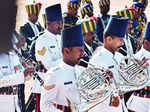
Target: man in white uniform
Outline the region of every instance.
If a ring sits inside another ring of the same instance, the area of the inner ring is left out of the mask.
[[[60,62],[60,58],[62,57],[61,52],[61,39],[60,35],[62,27],[62,20],[61,5],[59,4],[57,4],[46,8],[45,12],[46,12],[47,29],[46,29],[44,34],[39,37],[36,41],[35,46],[35,51],[36,59],[37,61],[41,61],[42,63],[46,68],[47,69],[56,65]]]
[[[0,19],[0,37],[1,35],[0,42],[0,106],[0,112],[24,112],[22,109],[21,98],[19,97],[19,93],[21,90],[19,89],[19,85],[24,83],[25,79],[26,78],[24,77],[33,72],[33,68],[29,69],[31,68],[24,69],[19,60],[18,56],[13,52],[11,52],[13,49],[13,44],[12,40],[14,31],[16,26],[16,17],[17,11],[16,0],[10,0],[12,1],[6,0],[0,6],[0,13],[3,13],[5,9],[5,12],[1,18]]]
[[[117,52],[124,43],[123,39],[125,35],[129,19],[122,17],[111,17],[111,18],[105,30],[104,37],[104,45],[97,54],[96,54],[91,58],[90,63],[94,65],[104,67],[106,69],[110,69],[108,70],[112,71],[114,78],[116,81],[116,83],[119,83],[120,81],[120,76],[118,70],[119,70],[119,66],[118,65],[122,55]],[[88,112],[99,112],[97,111],[104,112],[125,112],[126,110],[124,103],[124,102],[123,98],[119,98],[119,102],[120,102],[118,106],[116,107],[112,106],[111,103],[110,97],[106,100],[92,109]]]
[[[63,60],[58,66],[51,69],[47,72],[48,78],[47,78],[45,83],[46,85],[51,87],[50,91],[43,88],[43,89],[41,92],[41,111],[46,112],[72,112],[72,111],[74,108],[76,112],[77,106],[80,103],[79,96],[76,86],[76,82],[75,65],[78,64],[79,61],[82,56],[83,56],[84,52],[84,47],[83,49],[84,44],[82,36],[81,25],[77,25],[69,28],[64,29],[62,33],[62,48]]]
[[[45,10],[46,14],[47,28],[43,34],[38,37],[35,43],[35,53],[36,61],[42,63],[46,69],[47,69],[58,64],[61,57],[61,50],[60,46],[61,40],[60,40],[61,38],[59,34],[60,34],[62,26],[62,17],[61,8],[60,4],[56,4],[56,5],[48,7]],[[35,80],[32,88],[32,92],[26,105],[27,110],[25,111],[32,112],[32,111],[34,108],[36,112],[40,112],[40,98],[41,86],[38,80],[36,78]],[[44,77],[42,72],[38,72],[38,75],[42,78]]]
[[[147,86],[142,89],[138,91],[134,92],[127,103],[127,105],[128,109],[132,112],[132,111],[135,112],[149,112],[150,108],[150,86]],[[150,22],[148,23],[147,24],[145,30],[143,40],[144,38],[143,43],[143,45],[139,52],[136,53],[135,57],[140,60],[145,59],[143,58],[150,59]],[[148,63],[150,66],[150,62],[148,59]],[[150,69],[148,69],[149,71],[150,73]]]

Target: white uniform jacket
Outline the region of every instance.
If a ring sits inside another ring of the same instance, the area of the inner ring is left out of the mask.
[[[104,47],[100,47],[102,48],[99,48],[99,52],[98,52],[91,58],[90,63],[94,65],[104,67],[106,69],[108,69],[113,72],[114,77],[117,83],[121,82],[120,81],[120,76],[118,70],[119,66],[118,66],[120,59],[121,61],[121,56],[123,59],[123,57],[120,53],[116,52],[117,53],[113,54],[105,48]],[[107,99],[102,103],[98,105],[94,108],[89,111],[90,112],[99,112],[97,111],[104,112],[123,112],[124,109],[126,112],[126,108],[124,104],[124,100],[122,100],[124,99],[120,100],[120,103],[118,107],[115,107],[109,106],[110,102],[110,97]]]
[[[0,54],[0,106],[1,104],[0,108],[0,112],[15,112],[15,108],[17,112],[21,112],[18,104],[18,97],[16,91],[14,95],[14,92],[7,91],[2,88],[4,87],[8,87],[13,86],[24,83],[24,71],[23,67],[19,61],[19,59],[17,55],[11,52],[7,54]],[[2,91],[3,90],[5,91],[5,93]]]
[[[39,37],[36,41],[35,46],[35,53],[36,59],[37,61],[41,61],[42,63],[46,68],[47,69],[52,68],[50,67],[56,66],[59,62],[60,64],[61,56],[62,58],[61,47],[61,39],[60,35],[55,35],[50,32],[47,30],[45,30],[45,33]]]
[[[45,82],[46,85],[51,87],[51,89],[49,90],[45,90],[47,89],[42,88],[41,95],[41,101],[40,103],[41,107],[41,111],[44,112],[62,112],[62,110],[56,108],[54,105],[55,104],[67,106],[69,106],[67,99],[71,102],[71,104],[75,106],[75,105],[79,104],[80,100],[79,99],[78,92],[76,88],[76,81],[75,68],[63,62],[62,63],[58,65],[58,66],[53,69],[53,68],[49,71],[48,71],[46,75],[48,75],[48,76]]]

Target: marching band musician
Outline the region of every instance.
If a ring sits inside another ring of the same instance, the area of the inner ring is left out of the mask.
[[[107,25],[110,18],[110,15],[108,13],[110,9],[110,0],[99,0],[99,2],[100,14],[98,15],[98,19],[96,31],[97,37],[99,41],[103,43],[103,33],[106,27],[106,25]]]
[[[127,103],[127,105],[128,109],[132,112],[149,112],[150,108],[149,106],[150,104],[149,97],[150,99],[150,86],[147,86],[142,89],[134,92]],[[143,40],[143,45],[139,52],[136,53],[135,57],[140,60],[145,59],[143,58],[149,59],[150,57],[150,22],[148,22],[145,29]],[[150,64],[150,62],[148,59],[148,64]],[[150,69],[149,70],[150,72]]]
[[[140,16],[145,8],[143,4],[139,2],[133,2],[131,7],[133,7],[137,9],[137,13],[135,17],[136,17],[134,21],[133,20],[133,25],[131,31],[131,33],[130,34],[134,37],[140,41],[140,38],[142,34],[143,28],[144,28],[143,25],[146,26],[143,24],[146,24],[146,22],[144,19],[145,23],[142,22],[144,21],[139,19],[142,18]]]
[[[14,30],[12,40],[13,44],[13,48],[16,50],[17,50],[18,53],[22,54],[21,49],[22,48],[24,47],[26,40],[25,42],[25,38],[20,35],[15,31]],[[21,111],[22,112],[26,112],[25,109],[25,87],[24,83],[20,84],[18,86],[19,93],[18,91],[18,97],[20,101],[20,104],[23,106],[20,107]],[[26,64],[20,60],[20,57],[18,56],[20,61],[22,62],[20,63],[25,67],[24,65]]]
[[[2,14],[5,9],[5,12],[1,18],[0,19],[1,28],[0,32],[1,36],[0,41],[1,42],[0,47],[0,103],[1,107],[0,108],[0,112],[22,112],[21,107],[24,106],[20,103],[20,99],[18,96],[18,92],[19,94],[20,90],[18,87],[19,85],[24,83],[25,79],[25,77],[32,73],[33,73],[34,70],[33,67],[25,68],[24,69],[22,65],[20,62],[18,57],[13,51],[13,44],[12,40],[14,31],[15,31],[16,21],[16,15],[17,11],[16,0],[7,0],[2,2],[4,3],[0,5],[1,10],[0,11]]]
[[[45,67],[47,69],[56,65],[59,63],[62,56],[61,51],[61,37],[60,35],[62,27],[62,18],[61,5],[59,4],[58,4],[48,7],[45,9],[46,13],[47,29],[46,29],[44,34],[39,37],[36,41],[35,46],[35,53],[36,59],[37,61],[41,61],[42,63]]]
[[[43,88],[43,89],[41,92],[41,110],[44,112],[76,112],[76,105],[80,103],[79,96],[76,86],[76,80],[75,69],[75,65],[79,63],[80,58],[83,56],[84,52],[84,47],[83,49],[84,44],[83,40],[82,35],[81,25],[75,25],[77,26],[70,27],[63,30],[62,35],[62,48],[63,60],[58,66],[51,69],[47,72],[48,77],[45,82],[46,85],[51,87],[51,89],[49,91]],[[75,111],[72,110],[75,109]]]
[[[35,57],[38,64],[39,65],[38,66],[42,67],[39,64],[43,64],[43,67],[46,69],[41,70],[41,67],[38,71],[38,73],[39,77],[43,79],[44,78],[43,71],[44,73],[48,70],[47,69],[58,64],[60,60],[61,56],[60,41],[61,43],[60,35],[59,35],[61,31],[62,27],[62,21],[61,8],[60,4],[56,4],[56,5],[46,8],[47,29],[42,33],[39,34],[39,35],[33,44],[31,48],[33,54],[34,47],[35,49]],[[30,95],[29,99],[26,104],[26,111],[28,112],[32,112],[34,109],[36,112],[40,112],[40,99],[41,93],[40,95],[41,90],[41,86],[39,80],[35,79],[32,89],[31,95]]]
[[[139,30],[141,31],[140,40],[144,39],[143,38],[144,29],[147,22],[147,17],[145,13],[145,10],[148,4],[148,0],[133,0],[133,8],[134,6],[137,10],[139,14],[138,22],[139,24]]]
[[[125,36],[126,31],[129,19],[128,19],[124,17],[120,17],[114,16],[113,18],[112,16],[105,30],[104,37],[104,46],[100,48],[99,52],[93,56],[90,60],[90,63],[94,65],[103,67],[112,71],[114,79],[116,80],[116,83],[119,83],[120,79],[119,71],[119,62],[122,56],[119,52],[117,52],[124,43],[123,39]],[[99,104],[90,110],[88,111],[91,112],[99,112],[97,111],[106,112],[126,112],[127,110],[124,104],[124,101],[122,96],[118,96],[118,99],[112,95],[110,97],[100,104]],[[117,100],[114,102],[115,103],[111,102],[112,97],[113,98]]]
[[[63,14],[63,29],[71,26],[75,25],[79,18],[80,17],[76,14],[78,14],[78,10],[80,6],[80,1],[78,0],[69,0],[67,6],[68,11]]]
[[[132,54],[135,54],[138,48],[137,47],[139,43],[139,41],[134,37],[130,35],[131,33],[132,28],[133,24],[134,21],[136,17],[136,14],[137,10],[133,7],[129,7],[131,8],[126,8],[118,11],[115,13],[119,16],[128,17],[130,19],[128,25],[128,27],[126,33],[125,44],[121,47],[124,49],[120,49],[119,52],[125,56],[127,56],[127,51],[126,53],[127,48],[126,47],[128,46],[126,40],[128,37],[131,42],[132,48],[131,47]]]
[[[27,46],[27,48],[25,49],[29,50],[30,48],[30,46],[32,42],[33,39],[34,41],[34,37],[38,34],[43,31],[43,29],[41,25],[40,26],[39,21],[37,24],[39,14],[41,9],[42,4],[40,3],[31,3],[33,4],[29,4],[25,6],[28,16],[28,22],[22,26],[21,26],[19,30],[20,30],[20,34],[26,38]]]
[[[86,54],[83,58],[85,61],[89,62],[90,57],[91,58],[94,51],[98,45],[95,45],[97,44],[93,42],[95,37],[96,25],[97,21],[96,19],[91,17],[91,18],[86,17],[88,18],[78,20],[77,23],[77,24],[81,24],[82,26],[82,30],[84,42],[84,50]],[[80,66],[87,67],[88,64],[84,63],[81,61],[79,64]]]

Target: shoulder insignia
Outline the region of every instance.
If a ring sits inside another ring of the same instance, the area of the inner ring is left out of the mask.
[[[46,50],[45,46],[44,48],[43,46],[42,50],[38,50],[38,54],[43,56],[45,54]]]
[[[51,86],[46,86],[44,83],[43,86],[46,90],[50,90],[54,88],[55,88],[55,84],[49,85]]]

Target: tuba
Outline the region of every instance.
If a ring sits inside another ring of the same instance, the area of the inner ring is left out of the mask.
[[[130,39],[127,35],[126,38],[125,37],[127,44],[126,43],[127,51],[127,56],[121,60],[119,67],[120,67],[119,70],[122,81],[122,82],[119,86],[121,91],[128,92],[128,91],[132,91],[141,89],[146,86],[147,86],[147,85],[150,81],[150,76],[148,70],[149,69],[145,69],[141,66],[143,66],[143,62],[140,60],[138,60],[134,57],[132,48],[131,44]]]
[[[83,61],[88,64],[89,64],[89,67],[85,69],[77,79],[77,87],[79,91],[81,103],[78,108],[81,112],[88,112],[88,111],[104,101],[112,94],[114,86],[113,83],[114,85],[113,80],[114,82],[113,78],[109,78],[109,81],[108,79],[108,75],[106,71],[103,67],[96,67],[96,66],[84,61],[84,60],[81,59],[81,61]]]

